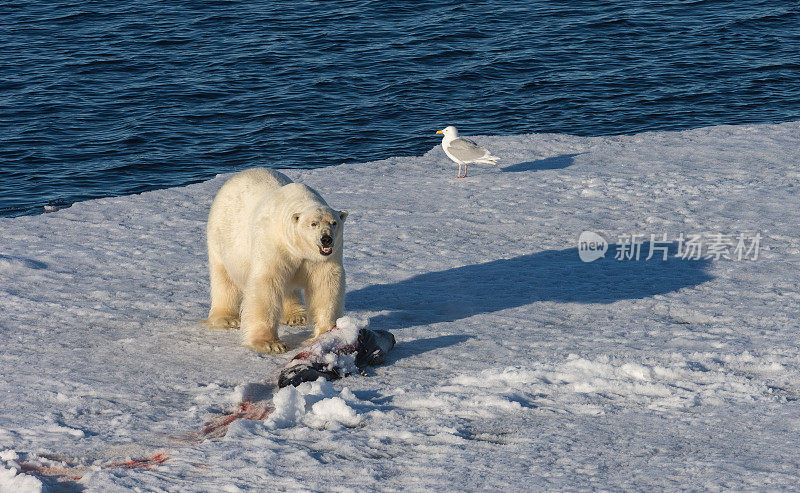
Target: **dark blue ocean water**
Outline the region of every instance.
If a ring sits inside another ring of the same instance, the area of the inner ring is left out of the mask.
[[[0,3],[0,216],[41,212],[46,204],[61,205],[90,198],[132,193],[204,180],[218,173],[259,165],[278,167],[312,167],[422,153],[440,142],[433,131],[453,123],[466,134],[511,134],[542,132],[600,135],[745,122],[776,122],[800,119],[800,6],[798,1],[708,0],[620,1],[377,1],[96,1],[32,0]]]

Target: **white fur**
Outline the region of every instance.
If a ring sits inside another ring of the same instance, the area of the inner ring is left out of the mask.
[[[263,168],[254,168],[236,174],[223,185],[212,203],[207,226],[207,232],[211,293],[211,307],[207,323],[214,328],[236,327],[241,319],[245,345],[262,352],[284,352],[288,348],[278,337],[277,328],[280,322],[301,325],[306,319],[299,292],[303,290],[315,337],[331,329],[343,311],[345,278],[342,262],[343,223],[348,213],[332,210],[318,193],[309,187],[292,181],[281,173]],[[321,237],[328,233],[334,240],[330,256],[322,255]]]

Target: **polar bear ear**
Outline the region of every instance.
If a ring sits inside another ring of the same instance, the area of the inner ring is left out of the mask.
[[[301,215],[300,213],[294,213],[292,216],[292,218],[293,222],[298,223]]]
[[[348,211],[344,210],[343,211],[339,211],[338,214],[342,222],[346,222],[345,221],[348,215]]]

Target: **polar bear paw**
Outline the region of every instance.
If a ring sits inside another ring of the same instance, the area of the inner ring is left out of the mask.
[[[265,353],[276,354],[285,353],[288,349],[287,345],[283,341],[279,340],[274,340],[272,341],[265,341],[257,343],[248,343],[247,346],[261,353]]]
[[[294,326],[305,326],[307,323],[306,311],[303,309],[292,311],[292,312],[285,313],[285,318],[283,322],[285,325]]]
[[[207,324],[213,329],[223,330],[239,328],[240,322],[238,316],[232,315],[225,315],[221,316],[210,316],[207,320]]]

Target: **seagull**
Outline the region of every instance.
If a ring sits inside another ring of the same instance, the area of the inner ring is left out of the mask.
[[[477,145],[474,141],[464,138],[459,137],[457,129],[453,126],[449,126],[436,132],[438,134],[443,134],[442,143],[442,147],[446,155],[453,161],[459,165],[459,169],[457,178],[462,178],[467,176],[467,165],[475,163],[494,164],[500,159],[493,155],[485,148]],[[461,165],[464,164],[464,176],[461,175]]]

